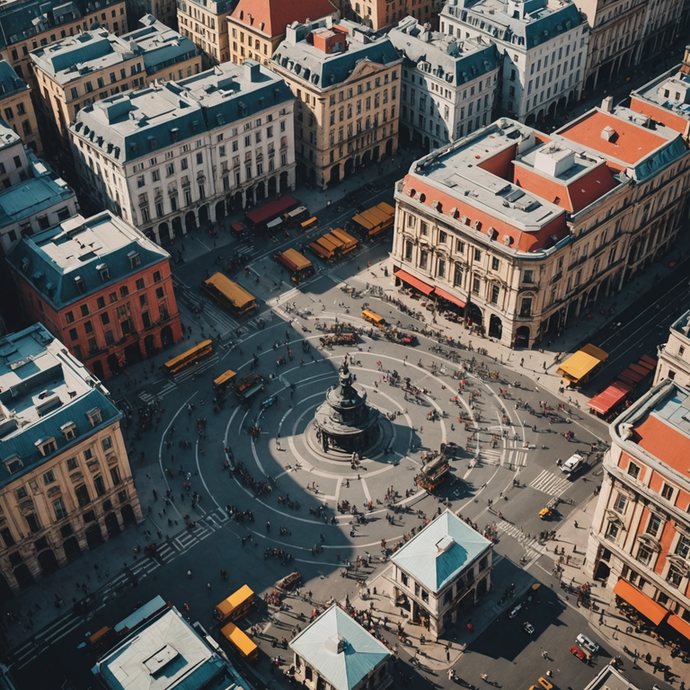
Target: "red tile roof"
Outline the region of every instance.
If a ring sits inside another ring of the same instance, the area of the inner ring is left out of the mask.
[[[684,133],[688,127],[689,121],[682,116],[660,106],[631,96],[630,109],[648,116],[654,120],[660,122],[671,129],[680,133]]]
[[[536,251],[547,248],[553,245],[552,235],[559,240],[565,237],[568,233],[565,213],[561,214],[535,232],[524,232],[510,224],[475,207],[465,202],[464,197],[460,198],[444,192],[426,183],[421,179],[407,175],[404,180],[402,192],[406,193],[413,189],[416,193],[422,192],[425,198],[422,203],[430,208],[433,201],[441,203],[441,212],[432,209],[433,213],[448,215],[452,208],[457,208],[458,218],[466,217],[469,221],[468,226],[472,227],[476,220],[481,223],[481,233],[487,234],[490,228],[494,228],[498,233],[494,240],[496,244],[503,245],[505,237],[509,236],[512,240],[507,246],[513,250],[524,252]]]
[[[337,9],[327,0],[239,0],[238,4],[231,14],[232,18],[268,36],[275,37],[285,34],[286,26],[295,21],[303,23],[308,19],[315,20],[334,13]],[[263,22],[263,28],[259,28]]]
[[[651,415],[635,428],[638,437],[637,444],[646,451],[673,469],[685,476],[690,468],[690,439],[679,432],[672,426],[655,416]]]
[[[557,133],[566,139],[570,140],[597,151],[608,157],[622,161],[629,165],[634,165],[667,142],[666,139],[641,126],[599,110],[593,110],[576,122],[561,129]],[[607,126],[612,128],[616,134],[613,140],[609,141],[602,137],[602,132]]]

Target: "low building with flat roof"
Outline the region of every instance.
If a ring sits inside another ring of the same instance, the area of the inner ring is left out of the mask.
[[[582,690],[640,690],[640,688],[627,679],[622,673],[610,664],[606,664],[600,671]]]
[[[22,239],[7,258],[17,283],[25,310],[33,319],[40,320],[55,336],[60,338],[75,356],[101,379],[117,373],[127,364],[136,363],[181,340],[183,335],[173,287],[168,253],[126,222],[106,210],[88,218],[77,215],[52,228]]]
[[[251,686],[236,671],[224,655],[216,651],[217,645],[211,646],[210,638],[186,621],[176,608],[172,607],[152,618],[143,628],[133,633],[99,659],[92,669],[93,673],[106,690],[205,690],[212,687],[216,690],[251,690]]]
[[[392,653],[384,644],[375,638],[338,605],[333,605],[290,641],[289,645],[294,654],[295,679],[304,687],[316,690],[327,687],[334,690],[383,690],[393,683],[390,665]]]
[[[604,457],[602,483],[591,529],[586,558],[586,576],[613,590],[617,609],[634,624],[653,631],[668,643],[688,644],[690,637],[690,390],[666,378],[655,386],[616,418],[609,427],[611,447]]]
[[[393,598],[397,607],[407,610],[410,620],[427,628],[434,640],[441,637],[446,628],[455,623],[462,611],[476,603],[478,599],[489,591],[493,559],[493,543],[484,537],[448,509],[421,530],[392,555],[393,572],[392,576]]]
[[[120,425],[122,414],[112,401],[106,388],[40,323],[0,339],[0,575],[0,600],[22,590],[78,557],[83,551],[94,548],[143,518]]]

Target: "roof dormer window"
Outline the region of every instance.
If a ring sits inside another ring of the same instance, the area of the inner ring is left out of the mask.
[[[106,263],[102,263],[95,266],[98,271],[102,282],[106,282],[110,280],[109,268]]]
[[[70,421],[64,424],[60,427],[62,433],[67,441],[73,440],[76,436],[76,427],[75,423]]]
[[[34,444],[39,450],[39,451],[43,457],[47,457],[56,451],[57,447],[55,439],[52,437],[48,438],[42,438],[36,441]]]
[[[133,269],[141,264],[141,259],[137,251],[132,251],[127,254],[130,262],[130,268]]]
[[[21,459],[17,454],[13,454],[4,460],[5,467],[10,474],[14,474],[20,471],[23,467],[23,463]]]
[[[102,423],[102,414],[100,408],[94,408],[86,413],[92,426],[94,427]]]

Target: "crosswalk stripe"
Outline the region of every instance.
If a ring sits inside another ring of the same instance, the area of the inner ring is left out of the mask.
[[[201,361],[197,363],[190,368],[186,369],[179,373],[173,376],[175,383],[178,384],[212,367],[220,358],[220,354],[217,352],[209,358]]]
[[[569,480],[565,477],[560,477],[551,472],[544,470],[529,484],[530,487],[548,494],[554,497],[560,496],[570,485]]]
[[[536,538],[527,536],[516,526],[504,521],[499,521],[496,526],[498,530],[506,534],[516,540],[525,550],[529,559],[534,557],[543,553],[543,548]]]

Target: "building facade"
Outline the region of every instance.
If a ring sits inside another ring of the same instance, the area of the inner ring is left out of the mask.
[[[540,123],[547,117],[564,111],[567,105],[579,100],[581,96],[588,51],[589,30],[585,20],[572,1],[540,0],[533,2],[522,0],[449,0],[441,11],[440,24],[441,31],[460,40],[481,38],[485,42],[494,43],[502,57],[502,82],[499,97],[499,105],[507,115],[527,124]]]
[[[31,90],[26,83],[22,80],[5,60],[0,59],[0,114],[6,123],[22,138],[22,142],[38,155],[42,154],[42,143],[31,94]]]
[[[650,0],[647,5],[647,11],[645,17],[642,37],[641,58],[645,59],[664,52],[678,37],[678,32],[681,24],[684,5],[684,0]]]
[[[673,244],[687,212],[685,196],[690,172],[690,154],[680,134],[662,125],[650,129],[648,120],[625,108],[613,108],[610,98],[602,108],[593,109],[549,137],[507,118],[419,160],[397,186],[395,194],[397,205],[392,256],[397,281],[437,298],[437,308],[457,312],[468,325],[513,347],[529,347],[548,333],[558,334],[585,317],[601,297],[612,294],[666,253]]]
[[[289,642],[294,657],[295,679],[302,687],[311,690],[384,690],[393,683],[391,668],[392,654],[386,646],[367,631],[338,605],[332,605]]]
[[[71,129],[72,145],[78,174],[87,188],[92,190],[96,199],[162,245],[206,223],[219,221],[232,211],[295,187],[294,120],[294,97],[281,80],[254,61],[246,61],[243,66],[227,63],[185,80],[154,85],[145,90],[104,100],[81,111]]]
[[[9,2],[0,6],[0,54],[12,67],[20,78],[25,80],[32,89],[36,89],[30,56],[30,52],[65,38],[92,29],[94,22],[117,35],[127,32],[127,20],[125,0],[100,0],[97,6],[89,0],[73,0],[67,4],[57,0],[30,0],[26,2]]]
[[[5,599],[49,575],[87,550],[118,534],[126,526],[140,522],[143,518],[120,425],[122,414],[113,403],[106,388],[86,370],[44,326],[37,324],[20,332],[3,337],[0,346],[0,472],[2,476],[0,487],[0,598]]]
[[[590,29],[590,35],[584,79],[584,88],[586,92],[596,89],[598,84],[608,82],[623,70],[639,64],[645,20],[649,6],[649,0],[572,0],[578,8],[586,16]]]
[[[309,25],[293,24],[287,28],[286,39],[278,46],[269,66],[283,80],[296,96],[295,113],[295,140],[298,171],[308,183],[325,188],[353,174],[362,167],[394,155],[398,147],[398,131],[401,61],[389,37],[376,38],[360,25],[347,22],[336,24],[330,18]]]
[[[654,386],[668,379],[683,387],[690,387],[690,311],[687,311],[671,324],[668,341],[658,347],[658,362],[654,380]]]
[[[238,0],[177,0],[177,20],[180,33],[190,38],[203,53],[203,68],[226,62],[230,59],[227,20],[235,5]]]
[[[344,16],[376,31],[392,26],[409,15],[421,24],[437,24],[438,12],[443,4],[442,0],[343,0],[343,12]]]
[[[148,14],[152,15],[156,19],[172,29],[177,30],[178,26],[177,19],[177,7],[176,0],[126,0],[127,15],[129,20],[129,30],[135,30],[138,26],[138,19]]]
[[[246,59],[253,59],[267,66],[277,47],[284,38],[287,25],[296,21],[302,23],[330,16],[337,20],[339,12],[329,0],[297,0],[293,3],[288,3],[283,0],[239,0],[234,10],[227,18],[229,35],[230,59],[239,65]]]
[[[18,285],[25,311],[29,317],[40,321],[69,348],[71,353],[100,379],[120,372],[124,365],[138,362],[184,338],[174,293],[168,254],[133,227],[106,211],[86,219],[78,215],[53,228],[21,241],[7,259]]]
[[[499,58],[494,44],[487,45],[471,39],[460,41],[445,34],[428,30],[411,17],[407,17],[387,33],[388,37],[403,58],[400,112],[400,135],[430,150],[436,149],[491,123],[499,82]]]
[[[493,568],[493,543],[484,537],[447,509],[421,530],[391,556],[392,572],[389,578],[393,599],[398,607],[407,611],[410,621],[426,627],[434,640],[439,639],[447,628],[454,624],[464,610],[477,603],[478,598],[490,591],[491,575]]]
[[[639,619],[639,626],[658,630],[666,640],[675,636],[687,643],[690,638],[690,481],[688,474],[688,455],[690,451],[690,426],[687,415],[690,404],[690,390],[666,379],[657,385],[625,411],[610,425],[611,447],[604,457],[602,484],[591,530],[586,561],[589,576],[614,589],[619,606],[629,615]]]
[[[69,126],[81,109],[97,101],[119,93],[140,88],[157,79],[180,79],[200,73],[202,57],[192,41],[166,26],[151,15],[146,15],[140,19],[141,28],[119,37],[101,28],[63,39],[31,53],[41,104],[48,121],[54,124],[60,137],[67,138]]]

